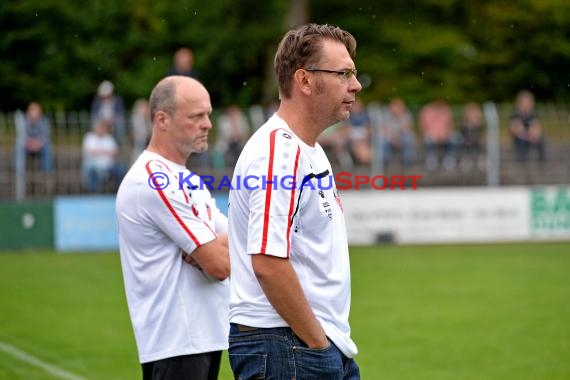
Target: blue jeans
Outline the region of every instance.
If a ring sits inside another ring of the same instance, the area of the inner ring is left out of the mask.
[[[275,328],[256,328],[231,324],[229,339],[229,361],[236,380],[288,380],[292,379],[303,380],[356,380],[360,379],[359,369],[354,360],[348,358],[330,341],[330,345],[323,349],[311,349],[287,327]]]

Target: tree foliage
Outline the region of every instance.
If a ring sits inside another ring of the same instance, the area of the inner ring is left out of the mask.
[[[31,99],[37,99],[52,108],[75,109],[87,107],[100,80],[110,79],[129,105],[138,97],[147,97],[152,86],[168,71],[176,47],[187,46],[193,49],[200,78],[210,90],[215,107],[237,102],[243,105],[270,101],[277,94],[271,76],[272,57],[279,39],[290,22],[291,7],[302,8],[297,14],[308,14],[308,21],[338,25],[352,32],[359,42],[357,63],[365,89],[362,96],[369,100],[385,101],[400,95],[416,105],[439,96],[455,103],[470,100],[511,100],[515,92],[522,88],[530,88],[540,99],[568,101],[570,92],[570,4],[564,0],[522,0],[518,2],[483,0],[466,1],[450,0],[412,0],[405,2],[381,0],[357,0],[350,2],[335,0],[268,0],[220,0],[209,2],[195,0],[118,2],[109,0],[82,2],[67,0],[20,0],[0,3],[0,109],[7,110],[25,106]]]
[[[339,22],[356,36],[359,42],[357,63],[361,71],[370,75],[371,85],[363,95],[370,99],[386,100],[392,97],[401,96],[417,104],[438,97],[454,102],[494,100],[499,101],[512,100],[515,92],[522,88],[530,88],[540,99],[568,101],[570,92],[570,72],[567,68],[570,62],[570,3],[563,0],[523,0],[516,2],[485,0],[468,1],[450,0],[415,0],[400,2],[382,0],[353,2],[350,7],[340,0],[330,0],[324,9],[316,1],[312,3],[312,13],[315,22]]]

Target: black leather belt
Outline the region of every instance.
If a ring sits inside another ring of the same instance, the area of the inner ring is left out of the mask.
[[[243,332],[249,332],[257,330],[257,328],[255,327],[248,326],[240,324],[235,324],[238,329],[238,331]]]

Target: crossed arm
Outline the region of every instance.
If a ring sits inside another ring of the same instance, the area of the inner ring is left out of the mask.
[[[182,255],[183,259],[189,264],[199,268],[209,275],[220,281],[222,281],[229,277],[230,273],[230,264],[228,250],[228,238],[226,234],[218,234],[215,239],[197,248],[190,254],[183,252]]]

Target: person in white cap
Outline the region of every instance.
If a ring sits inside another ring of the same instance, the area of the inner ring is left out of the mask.
[[[112,133],[118,144],[121,145],[124,139],[126,131],[126,124],[124,103],[121,97],[115,93],[113,83],[108,80],[104,80],[99,85],[97,89],[97,93],[92,102],[91,107],[91,124],[92,126],[96,125],[99,120],[104,120],[110,123],[112,127]]]

